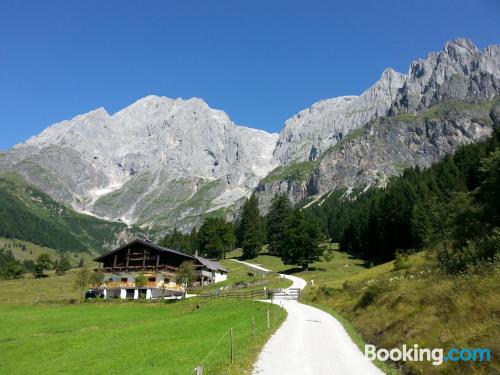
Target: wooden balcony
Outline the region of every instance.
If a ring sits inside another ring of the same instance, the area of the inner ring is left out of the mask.
[[[129,266],[102,267],[95,269],[96,272],[103,273],[123,273],[130,272],[137,273],[142,272],[146,273],[149,272],[156,272],[154,273],[162,272],[166,272],[175,274],[179,268],[171,266],[141,266],[143,265],[137,266],[133,266],[129,265]]]
[[[140,287],[135,286],[134,282],[107,281],[102,283],[100,287],[113,288],[157,288],[162,289],[163,284],[156,282],[148,282],[144,285]],[[165,290],[170,290],[181,291],[181,287],[175,284],[169,283],[164,285]]]

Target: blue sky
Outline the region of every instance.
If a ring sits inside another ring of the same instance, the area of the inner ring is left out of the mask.
[[[50,124],[102,106],[112,113],[149,94],[188,98],[195,96],[203,98],[212,107],[225,110],[236,123],[278,132],[287,118],[318,100],[341,95],[358,94],[375,82],[387,66],[406,73],[410,61],[442,48],[445,41],[460,37],[469,37],[481,48],[500,41],[500,3],[495,0],[374,1],[216,0],[101,1],[87,0],[41,1],[1,0],[0,8],[0,149],[6,149],[41,131]]]

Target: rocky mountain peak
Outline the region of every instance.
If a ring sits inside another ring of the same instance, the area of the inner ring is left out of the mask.
[[[446,52],[452,57],[458,61],[459,56],[464,55],[468,55],[477,56],[480,52],[476,45],[470,40],[465,38],[459,38],[445,43],[444,50]]]
[[[235,125],[223,111],[210,108],[206,102],[199,98],[177,99],[150,95],[135,102],[111,116],[102,108],[50,126],[41,133],[10,151],[0,164],[0,169],[14,170],[58,200],[72,205],[75,209],[114,219],[120,218],[125,221],[146,223],[160,211],[165,215],[164,221],[177,220],[184,215],[184,220],[199,220],[199,215],[210,209],[224,209],[250,194],[261,178],[275,167],[272,155],[278,135]]]

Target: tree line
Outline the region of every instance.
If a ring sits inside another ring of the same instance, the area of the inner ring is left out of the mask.
[[[447,271],[454,273],[463,271],[468,267],[484,260],[498,257],[500,244],[500,201],[499,197],[500,175],[500,130],[496,129],[488,140],[460,148],[455,154],[446,156],[428,169],[414,168],[406,169],[401,176],[391,178],[385,188],[372,187],[365,192],[354,192],[346,196],[344,191],[336,191],[320,205],[311,206],[303,211],[307,217],[319,219],[323,230],[333,241],[339,243],[341,249],[370,259],[392,260],[398,252],[426,248],[436,249],[439,262]]]
[[[498,191],[500,184],[500,130],[496,129],[490,138],[482,142],[464,146],[452,155],[448,155],[429,168],[408,168],[399,176],[390,178],[386,186],[354,191],[349,194],[341,190],[332,191],[322,202],[303,209],[293,207],[285,195],[274,196],[268,215],[262,216],[259,210],[257,197],[253,194],[243,205],[240,217],[233,225],[220,218],[207,218],[198,231],[194,229],[190,234],[182,234],[176,230],[165,236],[161,244],[192,253],[198,249],[202,255],[222,260],[227,252],[237,247],[243,249],[243,257],[249,259],[257,257],[266,243],[270,254],[281,257],[285,264],[296,265],[306,268],[324,255],[321,244],[327,237],[330,242],[338,242],[341,250],[378,262],[394,259],[397,253],[428,248],[434,248],[441,265],[450,273],[460,272],[484,260],[498,257],[500,244],[500,201]]]
[[[73,267],[65,254],[61,255],[59,259],[52,260],[49,254],[45,253],[40,254],[35,261],[31,260],[24,260],[22,262],[15,258],[11,250],[0,249],[0,279],[6,280],[22,278],[25,273],[32,273],[35,278],[41,278],[48,277],[45,271],[54,270],[56,275],[59,276],[63,275]],[[83,258],[81,258],[78,266],[83,267],[84,263]]]
[[[316,220],[306,219],[299,209],[294,209],[286,196],[282,195],[275,196],[267,216],[262,216],[258,206],[258,201],[255,195],[251,195],[242,208],[240,218],[234,223],[230,223],[221,218],[206,218],[198,230],[194,229],[188,234],[182,233],[176,229],[166,235],[160,242],[161,246],[175,248],[191,254],[198,250],[201,255],[211,258],[224,259],[227,253],[235,248],[241,248],[243,252],[243,258],[248,259],[254,258],[259,255],[264,245],[268,244],[269,253],[281,257],[285,264],[300,266],[305,269],[312,263],[320,259],[323,254],[324,250],[320,245],[324,237]]]

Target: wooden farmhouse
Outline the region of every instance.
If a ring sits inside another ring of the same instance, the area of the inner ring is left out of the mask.
[[[195,284],[202,285],[219,282],[227,279],[227,270],[218,262],[195,255],[191,255],[175,250],[158,246],[150,242],[141,240],[135,240],[95,259],[100,265],[95,271],[103,276],[102,285],[98,288],[100,293],[106,298],[136,299],[141,298],[149,299],[162,298],[178,298],[184,295],[184,286],[176,284],[175,277],[179,267],[184,261],[192,262],[195,268],[196,280]],[[143,274],[147,279],[146,285],[136,285],[135,279],[138,274]]]

